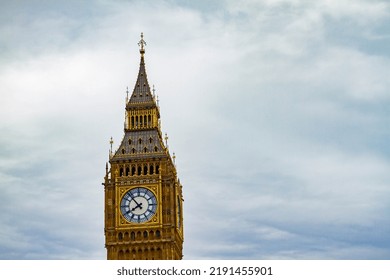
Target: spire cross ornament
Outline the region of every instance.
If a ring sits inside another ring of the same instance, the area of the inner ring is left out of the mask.
[[[140,52],[142,56],[143,56],[143,55],[145,52],[144,46],[146,46],[146,43],[143,38],[143,31],[141,34],[141,39],[138,44],[140,47]]]

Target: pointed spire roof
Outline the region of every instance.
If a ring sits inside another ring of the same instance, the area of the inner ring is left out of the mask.
[[[143,38],[143,33],[141,33],[141,39],[138,44],[140,47],[140,53],[141,55],[139,71],[136,83],[134,87],[133,92],[129,100],[128,105],[131,106],[132,104],[143,103],[153,103],[155,106],[155,102],[148,82],[145,66],[144,53],[145,55],[145,48],[146,43]]]
[[[127,98],[128,94],[128,90],[126,90],[126,98],[127,102],[126,106],[125,129],[125,134],[119,147],[114,153],[110,149],[110,163],[126,160],[134,160],[152,158],[170,158],[169,152],[163,141],[160,126],[160,116],[158,104],[155,97],[155,89],[150,87],[148,81],[145,68],[145,63],[144,59],[146,42],[143,39],[143,33],[139,42],[140,50],[140,65],[137,80],[130,98]],[[144,109],[151,109],[147,118]]]

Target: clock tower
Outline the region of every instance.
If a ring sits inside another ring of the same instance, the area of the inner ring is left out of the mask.
[[[105,195],[104,203],[105,229],[105,246],[107,250],[107,259],[154,260],[173,260],[182,259],[183,233],[183,205],[182,186],[177,176],[175,165],[175,156],[171,157],[166,141],[167,137],[162,136],[160,125],[160,111],[154,92],[149,85],[145,68],[145,42],[141,32],[140,49],[140,63],[138,76],[131,97],[126,98],[124,136],[117,150],[113,152],[111,147],[109,161],[106,165],[106,174],[103,182]]]

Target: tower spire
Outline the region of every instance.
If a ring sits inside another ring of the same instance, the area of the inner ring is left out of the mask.
[[[141,56],[140,61],[140,65],[137,80],[133,92],[131,96],[127,102],[127,108],[134,106],[139,106],[139,103],[151,103],[148,105],[154,106],[155,101],[153,100],[151,89],[148,82],[145,66],[145,60],[144,56],[146,43],[143,36],[143,33],[141,33],[141,38],[138,44],[140,48],[140,52]]]

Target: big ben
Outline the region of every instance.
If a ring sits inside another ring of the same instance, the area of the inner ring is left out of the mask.
[[[106,163],[106,172],[104,180],[104,192],[105,246],[107,250],[107,259],[152,260],[173,260],[182,259],[183,235],[183,205],[182,186],[177,176],[175,164],[175,158],[171,156],[161,131],[160,122],[160,110],[154,92],[149,85],[145,68],[145,42],[141,33],[140,48],[140,62],[138,76],[130,98],[126,98],[124,135],[117,151],[110,151],[109,163]]]

